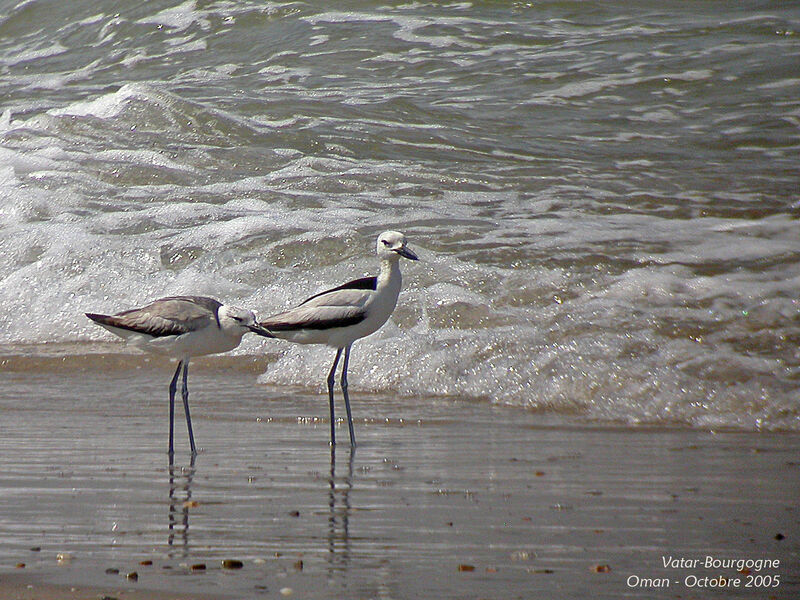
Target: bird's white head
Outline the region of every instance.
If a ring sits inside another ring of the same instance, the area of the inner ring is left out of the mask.
[[[376,250],[378,257],[384,260],[391,260],[395,261],[402,257],[412,260],[418,260],[417,255],[407,247],[406,237],[401,233],[396,231],[387,231],[382,233],[378,237]]]
[[[252,311],[232,306],[224,305],[219,308],[218,316],[221,329],[230,335],[237,335],[240,337],[249,331],[267,337],[273,337],[270,333],[262,328],[258,323],[255,315]]]

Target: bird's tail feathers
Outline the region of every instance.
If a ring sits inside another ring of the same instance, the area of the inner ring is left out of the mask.
[[[93,321],[102,325],[113,325],[112,321],[114,317],[107,315],[92,313],[85,313],[85,316]]]

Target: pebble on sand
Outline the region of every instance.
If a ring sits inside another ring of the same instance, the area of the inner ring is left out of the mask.
[[[591,570],[597,573],[607,573],[611,571],[611,567],[608,565],[594,565]]]
[[[229,569],[241,569],[243,566],[243,562],[239,560],[233,559],[223,559],[221,562],[222,568]]]

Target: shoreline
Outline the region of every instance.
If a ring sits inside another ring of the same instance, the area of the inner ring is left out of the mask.
[[[18,377],[60,373],[71,375],[104,373],[130,379],[133,386],[138,376],[152,379],[155,384],[161,377],[164,391],[177,363],[169,359],[138,351],[123,343],[113,342],[73,342],[48,344],[0,345],[0,370]],[[691,431],[712,433],[760,433],[800,435],[800,430],[784,428],[751,428],[723,425],[696,426],[679,419],[669,422],[627,422],[621,420],[590,418],[582,411],[555,410],[547,407],[535,407],[507,404],[496,404],[485,398],[467,396],[433,395],[422,397],[415,395],[404,395],[395,399],[400,403],[441,402],[473,403],[521,413],[526,421],[530,416],[540,427],[588,430],[677,431]],[[252,395],[263,391],[269,396],[294,395],[319,397],[323,405],[318,417],[325,419],[327,414],[327,399],[322,378],[311,377],[307,386],[283,386],[260,383],[257,378],[280,356],[280,351],[244,353],[239,350],[232,353],[193,358],[191,362],[192,373],[221,376],[234,372],[237,381],[251,374]],[[392,397],[391,391],[373,392],[362,390],[354,383],[350,393],[381,398]],[[405,420],[412,423],[413,416]],[[192,396],[196,388],[192,385]],[[382,421],[381,416],[373,420]]]

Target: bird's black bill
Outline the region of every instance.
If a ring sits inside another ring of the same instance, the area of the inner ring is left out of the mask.
[[[412,260],[419,260],[418,256],[412,251],[405,247],[400,248],[395,250],[399,255],[405,258]]]
[[[264,337],[274,338],[274,335],[266,329],[258,325],[249,325],[248,327],[250,331]]]

